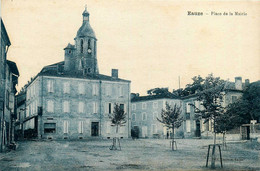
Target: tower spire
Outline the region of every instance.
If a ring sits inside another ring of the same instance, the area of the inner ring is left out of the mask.
[[[85,9],[83,13],[82,12],[83,18],[83,22],[89,21],[89,12],[87,10],[87,5],[85,5]]]

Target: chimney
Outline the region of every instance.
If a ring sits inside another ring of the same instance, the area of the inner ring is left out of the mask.
[[[242,90],[242,77],[235,77],[235,89],[240,90]]]
[[[245,87],[249,86],[250,82],[250,80],[249,79],[245,79]]]
[[[118,78],[118,69],[112,69],[111,77],[112,76],[114,78]]]

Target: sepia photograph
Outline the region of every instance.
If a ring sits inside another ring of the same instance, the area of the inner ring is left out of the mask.
[[[201,1],[191,0],[187,1],[173,0],[108,0],[0,0],[0,167],[0,171],[23,170],[43,170],[172,170],[260,170],[260,16],[260,1],[237,1],[209,0]]]

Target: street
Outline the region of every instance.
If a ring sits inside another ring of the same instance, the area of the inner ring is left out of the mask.
[[[73,170],[146,170],[209,170],[205,166],[208,147],[206,146],[213,141],[209,139],[205,140],[199,139],[176,139],[178,151],[171,151],[170,144],[170,140],[162,139],[140,139],[136,140],[128,139],[121,140],[122,151],[113,151],[109,150],[109,146],[112,145],[112,140],[104,140],[96,139],[94,140],[68,141],[28,141],[18,142],[19,145],[16,151],[12,151],[7,153],[0,153],[0,170]],[[250,142],[232,142],[227,143],[228,149],[222,151],[224,170],[260,170],[260,152],[259,143],[255,150],[253,150]],[[217,152],[216,168],[220,169],[219,153]]]

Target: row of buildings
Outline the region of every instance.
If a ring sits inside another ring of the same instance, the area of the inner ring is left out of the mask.
[[[172,106],[176,105],[181,107],[182,112],[181,116],[184,120],[181,126],[174,133],[176,137],[183,138],[192,138],[196,137],[201,138],[211,137],[213,134],[213,122],[212,120],[208,122],[204,123],[204,119],[200,119],[196,117],[194,107],[191,106],[193,105],[200,110],[203,107],[197,99],[196,93],[182,97],[171,95],[155,95],[139,96],[138,94],[134,94],[131,101],[132,106],[131,117],[131,124],[133,129],[138,129],[140,132],[140,136],[144,138],[152,138],[157,137],[166,138],[172,134],[172,129],[169,129],[157,120],[160,117],[162,109],[165,109],[167,103]],[[227,81],[225,84],[223,101],[222,104],[225,108],[229,104],[234,102],[238,99],[243,95],[243,91],[245,87],[249,85],[249,81],[247,78],[243,84],[241,77],[236,77],[234,82]],[[232,130],[232,137],[237,139],[241,138],[239,129]]]
[[[18,83],[19,72],[15,62],[8,60],[7,59],[7,55],[8,49],[11,44],[11,43],[6,30],[3,22],[1,18],[0,19],[1,24],[0,29],[0,152],[1,152],[7,149],[14,141],[14,125],[16,120],[15,109],[15,95],[17,91],[16,86]]]
[[[64,61],[43,67],[41,71],[36,75],[14,99],[16,91],[15,87],[19,74],[18,70],[14,62],[6,61],[6,53],[10,43],[6,32],[3,25],[1,40],[6,44],[1,43],[1,61],[1,66],[1,86],[0,108],[1,116],[1,147],[6,144],[10,143],[15,139],[31,138],[46,139],[86,139],[92,137],[112,138],[116,136],[123,138],[127,138],[131,137],[131,130],[138,130],[140,138],[167,138],[172,134],[172,130],[168,129],[156,119],[160,117],[161,110],[165,108],[166,102],[172,105],[176,104],[182,107],[182,115],[184,119],[182,126],[175,132],[176,136],[183,137],[198,137],[209,136],[212,132],[212,126],[211,122],[204,124],[202,120],[198,120],[195,116],[194,109],[188,104],[193,104],[198,107],[199,103],[196,99],[196,95],[191,95],[183,97],[171,95],[162,96],[154,95],[140,96],[136,94],[131,95],[131,91],[130,87],[131,81],[119,78],[119,73],[117,69],[111,69],[111,75],[104,75],[99,73],[97,55],[97,39],[94,31],[90,25],[89,16],[90,16],[86,8],[82,15],[83,19],[82,24],[77,33],[74,39],[74,44],[68,44],[64,49]],[[241,77],[236,77],[234,82],[226,82],[225,93],[224,106],[234,101],[242,96],[243,88],[250,83],[248,79],[244,84]],[[115,103],[126,112],[126,123],[119,128],[119,133],[116,133],[116,129],[111,124],[109,116],[113,111]]]

